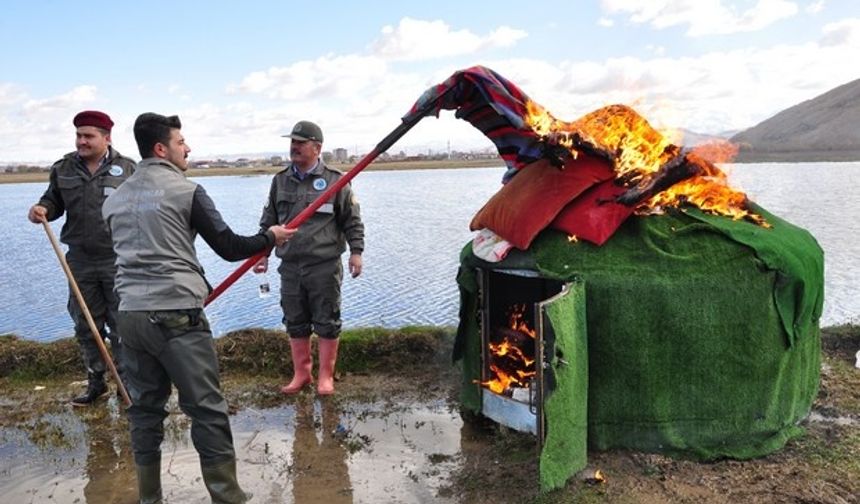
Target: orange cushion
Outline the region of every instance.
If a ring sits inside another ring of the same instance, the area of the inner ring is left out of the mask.
[[[602,181],[614,178],[614,173],[608,161],[586,153],[580,153],[576,159],[568,159],[563,168],[554,167],[548,160],[542,159],[525,166],[484,205],[473,218],[470,225],[471,231],[488,228],[519,249],[526,250],[537,234],[547,226],[568,203],[590,187]]]

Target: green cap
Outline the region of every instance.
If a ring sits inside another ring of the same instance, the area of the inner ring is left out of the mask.
[[[323,135],[319,126],[312,122],[308,121],[299,121],[294,126],[291,133],[283,136],[284,137],[288,137],[295,140],[304,141],[313,141],[321,143],[323,142]]]

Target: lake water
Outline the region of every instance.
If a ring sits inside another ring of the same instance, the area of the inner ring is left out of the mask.
[[[358,279],[344,278],[342,314],[345,328],[368,326],[399,327],[405,325],[457,325],[459,297],[455,280],[460,249],[474,235],[467,229],[472,216],[500,186],[503,167],[478,169],[429,170],[361,173],[353,182],[366,226],[365,269]],[[812,232],[825,252],[825,303],[822,326],[860,321],[860,297],[855,294],[860,280],[860,204],[853,193],[860,184],[860,163],[768,163],[725,166],[733,184],[773,213]],[[26,212],[46,188],[46,183],[0,185],[0,232],[7,240],[0,267],[0,334],[13,333],[28,339],[47,341],[72,335],[71,323],[66,312],[67,283],[43,229],[26,221]],[[282,328],[277,292],[278,278],[273,267],[268,276],[274,295],[262,299],[257,296],[258,276],[249,272],[206,309],[215,335],[246,327]],[[206,189],[233,230],[242,234],[254,234],[271,179],[269,175],[196,178]],[[240,264],[220,260],[200,239],[197,250],[210,282],[216,286]],[[60,222],[53,222],[53,228],[59,236]]]

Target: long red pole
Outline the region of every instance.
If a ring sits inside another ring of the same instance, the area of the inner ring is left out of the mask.
[[[431,110],[435,108],[436,99],[426,104],[392,131],[370,152],[361,159],[356,165],[322,193],[306,208],[290,221],[283,225],[286,228],[297,228],[333,195],[347,184],[377,157],[384,152],[427,114]],[[262,258],[270,255],[271,249],[266,250],[246,259],[240,266],[215,288],[204,301],[204,307],[210,303],[219,296]]]

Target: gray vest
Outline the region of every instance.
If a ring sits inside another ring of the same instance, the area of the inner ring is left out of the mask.
[[[142,161],[133,175],[107,198],[103,206],[103,215],[110,228],[114,249],[117,255],[117,272],[115,289],[120,299],[119,309],[123,311],[144,311],[201,308],[210,289],[196,255],[194,243],[197,234],[190,222],[193,197],[197,184],[188,180],[180,169],[167,161],[156,158],[149,158]]]

